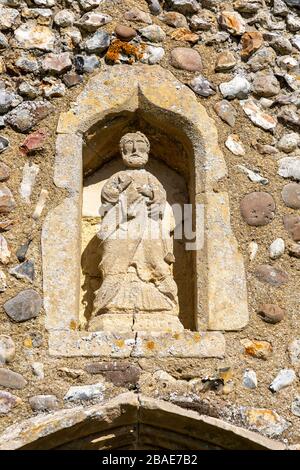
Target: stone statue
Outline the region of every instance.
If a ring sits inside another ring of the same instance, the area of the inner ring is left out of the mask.
[[[178,318],[178,307],[177,286],[173,277],[173,264],[175,260],[173,252],[173,242],[171,234],[175,227],[174,217],[171,209],[167,210],[166,193],[161,183],[150,173],[144,169],[149,157],[150,145],[146,136],[139,132],[125,134],[119,143],[124,164],[127,168],[115,174],[106,181],[101,193],[101,209],[102,221],[100,230],[97,235],[100,240],[101,260],[99,267],[102,278],[102,284],[96,295],[93,314],[89,324],[89,331],[97,331],[103,329],[103,318],[107,315],[115,321],[115,329],[118,325],[117,318],[124,318],[125,313],[130,319],[147,313],[147,319],[162,321],[164,316],[170,316],[181,325]]]

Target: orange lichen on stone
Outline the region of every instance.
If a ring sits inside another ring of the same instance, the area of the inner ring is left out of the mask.
[[[201,335],[199,333],[195,333],[194,336],[194,341],[198,343],[199,342],[201,341]]]
[[[127,56],[129,63],[133,63],[138,60],[142,58],[143,54],[143,46],[136,46],[120,40],[116,38],[111,44],[105,56],[105,57],[108,62],[117,63],[121,58],[122,54]]]
[[[71,320],[70,325],[70,329],[72,330],[76,330],[77,328],[77,324],[75,320]]]
[[[154,350],[155,348],[155,343],[152,341],[148,341],[146,344],[146,348],[150,350]]]
[[[24,347],[28,348],[32,348],[33,344],[32,346],[32,339],[30,338],[26,338],[23,343]]]
[[[179,28],[170,33],[171,38],[175,40],[180,41],[189,42],[193,44],[197,42],[199,39],[199,35],[195,33],[193,33],[189,30],[186,28]]]
[[[120,339],[121,340],[116,340],[115,345],[116,343],[116,346],[120,348],[124,347],[125,343],[124,340]]]

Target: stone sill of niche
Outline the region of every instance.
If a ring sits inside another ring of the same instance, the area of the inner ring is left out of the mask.
[[[162,332],[138,331],[119,333],[107,331],[91,332],[64,330],[53,330],[49,332],[49,352],[51,356],[58,357],[101,357],[118,358],[141,357],[161,357],[202,358],[223,358],[225,354],[225,340],[224,335],[220,332],[195,332],[188,330],[184,330],[177,332],[166,331]]]

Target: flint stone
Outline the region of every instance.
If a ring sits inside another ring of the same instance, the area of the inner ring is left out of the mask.
[[[13,196],[10,190],[4,183],[0,183],[0,213],[5,214],[9,213],[10,212],[16,208],[16,204]]]
[[[274,304],[262,304],[258,309],[258,314],[265,322],[273,324],[280,323],[278,322],[282,321],[285,315],[285,310],[279,307],[278,305]]]
[[[249,370],[249,369],[245,371],[243,378],[243,386],[249,389],[253,389],[257,388],[257,378],[256,374],[254,370]]]
[[[93,385],[75,386],[71,387],[67,393],[64,398],[65,401],[73,402],[80,401],[84,401],[96,399],[100,401],[104,400],[104,395],[105,387],[104,383],[101,382]]]
[[[20,403],[21,400],[17,397],[8,392],[0,390],[0,416],[3,415],[8,414],[16,405]]]
[[[115,28],[115,33],[118,38],[122,41],[128,42],[129,41],[133,39],[137,34],[136,30],[130,27],[119,24],[117,24],[117,26]]]
[[[239,36],[243,34],[245,31],[246,24],[244,20],[239,13],[230,11],[222,11],[218,18],[218,21],[221,27],[227,30],[230,34]]]
[[[241,54],[242,58],[246,59],[248,58],[262,46],[263,42],[263,34],[257,31],[252,31],[254,32],[247,32],[243,34],[241,42],[242,44],[242,49]]]
[[[100,62],[97,56],[95,55],[88,56],[82,55],[77,55],[75,58],[75,65],[76,71],[80,74],[87,73],[91,73],[97,68],[100,66]]]
[[[247,98],[251,90],[251,85],[247,79],[245,77],[237,75],[231,81],[222,83],[219,86],[221,93],[222,94],[224,98],[231,99],[236,99],[234,98],[242,99]]]
[[[172,11],[168,11],[170,12],[163,12],[159,17],[160,20],[169,26],[176,28],[188,28],[188,24],[186,19],[184,15],[180,13]]]
[[[286,134],[282,136],[277,145],[278,149],[286,153],[290,153],[294,151],[300,143],[300,137],[298,133],[293,132],[293,133]]]
[[[284,226],[285,228],[296,243],[300,241],[300,216],[298,215],[289,215],[291,214],[283,216],[283,220]]]
[[[289,355],[292,365],[299,366],[300,364],[300,339],[294,339],[289,345],[288,349]]]
[[[27,280],[32,283],[34,279],[35,275],[34,262],[30,260],[28,260],[20,264],[9,270],[9,273],[18,279],[23,279]]]
[[[296,395],[293,400],[291,408],[291,411],[295,416],[300,417],[300,395]]]
[[[0,136],[0,153],[3,153],[9,146],[9,140],[2,136]],[[4,177],[4,179],[3,178],[2,174],[4,170],[4,167],[8,168],[5,164],[1,162],[0,165],[1,165],[0,170],[0,181],[4,181],[2,180],[9,179]]]
[[[272,353],[273,349],[272,350],[272,345],[267,341],[263,341],[255,340],[243,339],[245,340],[241,340],[241,344],[244,346],[245,350],[245,354],[246,354],[259,359],[267,360]]]
[[[0,6],[0,30],[7,30],[16,27],[20,24],[20,14],[17,9],[9,8],[7,8]]]
[[[0,50],[5,49],[7,49],[9,47],[9,43],[6,37],[3,33],[0,32]]]
[[[10,362],[14,359],[16,351],[15,350],[15,344],[11,337],[6,335],[0,335],[0,364],[3,365]]]
[[[15,30],[14,34],[17,44],[17,46],[23,49],[38,49],[44,51],[51,51],[55,48],[56,37],[54,33],[51,29],[46,26],[38,25],[34,21],[30,21],[23,24]]]
[[[244,406],[241,410],[242,417],[245,425],[251,430],[257,431],[266,436],[271,438],[280,435],[289,427],[289,423],[275,412],[269,409],[249,408],[244,408]]]
[[[237,156],[244,156],[245,154],[245,149],[238,135],[234,134],[230,134],[226,140],[225,145],[231,152],[232,153]]]
[[[282,198],[286,206],[295,209],[300,209],[300,185],[299,183],[295,183],[291,182],[293,183],[289,183],[283,187],[282,194]]]
[[[200,8],[200,7],[199,3],[195,0],[167,0],[167,3],[169,7],[173,10],[183,14],[186,15],[190,14],[197,13]]]
[[[67,27],[72,26],[75,20],[75,16],[73,12],[67,9],[64,9],[60,11],[56,13],[56,14],[54,17],[54,23],[58,26],[63,28]]]
[[[103,375],[105,379],[113,383],[115,386],[120,387],[135,386],[139,380],[140,374],[140,369],[134,366],[129,363],[122,363],[114,362],[112,363],[91,363],[86,365],[85,369],[88,373],[93,374],[99,374]]]
[[[288,282],[289,278],[287,273],[279,268],[264,264],[266,265],[259,265],[256,269],[254,273],[257,279],[262,282],[265,283],[269,284],[275,287],[279,287],[286,284]]]
[[[300,158],[298,157],[286,157],[279,160],[279,167],[278,174],[284,178],[289,178],[293,179],[297,181],[300,181]]]
[[[276,238],[278,239],[274,240],[270,246],[269,250],[269,254],[271,259],[277,259],[281,257],[284,253],[285,247],[285,243],[283,239],[281,238]]]
[[[213,84],[207,79],[201,75],[199,75],[193,79],[189,84],[190,88],[197,94],[204,97],[208,97],[215,94],[216,92],[216,86]]]
[[[0,236],[0,261],[1,263],[6,265],[9,262],[11,254],[6,240],[4,236],[1,233]]]
[[[215,66],[215,71],[218,72],[226,72],[232,69],[236,64],[236,59],[234,55],[231,51],[224,51],[218,55]]]
[[[272,116],[268,114],[263,111],[257,106],[253,100],[249,99],[250,100],[241,101],[240,103],[244,112],[255,125],[263,129],[268,131],[272,131],[276,128],[277,124],[277,119]]]
[[[162,28],[157,25],[150,25],[146,27],[139,30],[139,31],[143,38],[147,39],[149,41],[154,43],[158,43],[162,42],[166,39],[166,35]]]
[[[130,10],[126,12],[124,16],[126,20],[130,21],[134,21],[143,23],[148,24],[152,24],[152,22],[151,15],[135,7]]]
[[[29,403],[31,407],[32,410],[36,412],[47,412],[57,410],[59,407],[59,403],[57,397],[53,395],[39,395],[29,398]]]
[[[104,0],[79,0],[80,7],[84,10],[87,11],[91,10],[98,7],[103,1]]]
[[[266,225],[272,221],[275,215],[276,206],[273,197],[269,193],[263,192],[253,192],[245,196],[242,200],[240,206],[242,216],[248,225],[255,226],[261,226]]]
[[[280,87],[279,83],[274,74],[267,72],[259,72],[255,75],[252,86],[254,94],[260,97],[271,97],[278,94],[280,91]]]
[[[29,289],[21,292],[16,296],[9,300],[4,304],[4,309],[7,314],[10,318],[16,322],[23,322],[37,317],[41,309],[42,305],[42,300],[39,294],[35,290]]]
[[[225,100],[221,100],[223,101],[218,102],[214,105],[214,109],[218,116],[225,122],[232,127],[234,127],[236,119],[236,115],[237,115],[235,108],[227,101]]]
[[[27,382],[22,375],[5,368],[0,368],[0,386],[13,389],[22,389],[26,387],[27,383]]]
[[[110,44],[110,35],[105,31],[99,30],[91,36],[91,37],[85,40],[82,46],[82,50],[83,49],[89,53],[100,53],[105,52],[108,48]]]
[[[165,53],[164,49],[161,47],[154,46],[150,45],[148,45],[143,52],[143,57],[139,60],[143,63],[146,63],[150,65],[153,65],[159,62],[164,57]]]
[[[195,50],[187,48],[182,47],[178,47],[171,51],[171,65],[176,68],[192,72],[202,72],[202,62],[200,54]]]
[[[16,131],[24,133],[28,131],[37,124],[43,119],[47,117],[54,109],[54,108],[49,102],[45,101],[35,101],[33,102],[23,102],[13,110],[9,112],[6,116],[5,122],[11,126]]]
[[[290,369],[282,369],[278,374],[269,387],[269,389],[273,392],[271,393],[275,393],[286,387],[290,385],[295,381],[296,377],[294,370]]]
[[[70,53],[66,52],[59,54],[54,54],[52,53],[48,55],[43,59],[42,64],[42,70],[45,72],[54,74],[59,75],[64,73],[71,69],[72,65],[71,56],[70,58]]]
[[[259,50],[248,60],[248,64],[249,64],[252,71],[255,72],[275,65],[276,54],[273,49],[269,47],[266,47]]]
[[[78,26],[83,29],[89,32],[93,32],[97,31],[97,29],[104,25],[109,23],[112,21],[112,17],[110,15],[104,14],[100,12],[89,12],[85,14],[84,14],[77,23]]]

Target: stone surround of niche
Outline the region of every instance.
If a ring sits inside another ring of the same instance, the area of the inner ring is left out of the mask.
[[[61,114],[57,129],[57,137],[54,182],[57,187],[67,190],[66,199],[48,214],[43,227],[42,240],[44,303],[46,314],[46,327],[49,332],[49,353],[54,356],[149,357],[223,357],[225,353],[225,340],[222,332],[240,330],[248,324],[247,290],[243,260],[230,226],[229,198],[226,192],[217,192],[218,182],[227,175],[226,164],[218,146],[217,132],[213,122],[190,90],[161,67],[144,65],[128,66],[123,65],[104,70],[90,80],[70,111]],[[81,300],[82,220],[83,181],[117,156],[117,145],[121,136],[132,128],[146,129],[154,154],[158,155],[161,165],[167,165],[185,179],[188,189],[188,198],[193,205],[202,204],[203,213],[197,214],[196,231],[201,244],[198,250],[192,252],[189,278],[192,284],[193,300],[182,320],[186,330],[180,333],[169,331],[156,332],[146,331],[121,333],[117,331],[90,333],[83,331],[84,325],[80,304]]]

